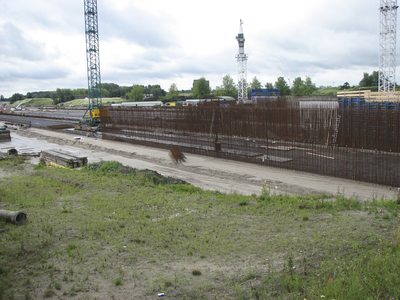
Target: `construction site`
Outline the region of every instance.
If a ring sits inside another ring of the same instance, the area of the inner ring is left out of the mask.
[[[397,5],[381,3],[380,64],[378,93],[370,90],[358,91],[339,91],[336,97],[308,97],[308,99],[280,96],[279,90],[252,90],[252,100],[248,100],[247,72],[247,55],[244,50],[245,40],[241,20],[237,40],[239,48],[237,56],[238,72],[238,94],[237,101],[221,101],[221,99],[203,99],[195,105],[173,106],[160,106],[155,102],[129,102],[127,106],[121,105],[104,106],[102,102],[101,91],[97,10],[97,0],[85,0],[85,22],[89,105],[76,128],[85,132],[100,131],[103,139],[168,149],[174,149],[173,153],[183,152],[228,159],[256,164],[396,187],[400,186],[399,160],[400,146],[400,93],[395,91],[395,45],[396,33],[393,26],[396,22]],[[3,135],[7,140],[9,135]]]
[[[247,55],[244,50],[245,39],[241,20],[237,40],[239,48],[237,56],[238,74],[238,92],[237,105],[218,101],[195,106],[179,107],[100,107],[100,120],[103,139],[113,140],[164,148],[178,147],[186,152],[253,163],[281,168],[349,179],[390,186],[400,186],[399,163],[400,142],[399,93],[395,91],[396,28],[397,12],[397,3],[381,1],[380,40],[379,92],[364,91],[338,92],[337,98],[325,105],[316,99],[311,98],[308,105],[302,105],[296,99],[289,101],[284,97],[266,95],[254,101],[248,100],[247,73]]]
[[[224,106],[220,105],[208,106],[174,107],[107,107],[101,118],[103,139],[120,141],[168,149],[172,147],[178,147],[185,152],[241,161],[287,169],[393,186],[400,186],[400,176],[398,170],[400,166],[400,112],[398,103],[389,109],[381,109],[377,103],[374,108],[364,109],[355,108],[353,104],[366,103],[362,98],[346,98],[337,100],[342,105],[336,109],[320,108],[301,108],[291,105],[286,107],[283,99],[257,106]]]

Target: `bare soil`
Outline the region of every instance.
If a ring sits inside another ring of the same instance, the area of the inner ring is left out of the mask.
[[[185,153],[186,162],[177,163],[171,160],[168,150],[147,147],[119,142],[103,140],[92,137],[81,137],[75,132],[68,133],[31,128],[12,132],[12,138],[39,149],[45,147],[59,147],[67,151],[78,152],[88,157],[89,163],[93,162],[113,160],[119,161],[125,165],[140,169],[148,169],[153,170],[165,176],[173,177],[187,182],[201,188],[227,193],[237,193],[245,195],[260,194],[262,186],[267,183],[276,194],[319,194],[323,193],[334,196],[340,193],[347,197],[354,196],[363,201],[381,197],[388,198],[394,197],[397,191],[397,187],[382,186],[337,178],[275,168],[222,159],[190,154]]]

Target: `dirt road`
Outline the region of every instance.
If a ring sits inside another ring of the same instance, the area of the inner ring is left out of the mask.
[[[170,158],[167,150],[98,139],[91,137],[84,137],[80,139],[71,134],[30,128],[26,130],[20,130],[11,132],[12,142],[0,144],[2,150],[8,147],[16,147],[18,151],[40,151],[46,149],[61,149],[86,155],[91,163],[103,160],[116,160],[126,165],[141,169],[149,169],[157,171],[163,175],[181,179],[196,186],[206,189],[229,193],[237,193],[247,195],[260,193],[264,182],[271,186],[272,190],[277,193],[300,194],[323,193],[330,194],[334,196],[341,192],[347,197],[355,195],[361,200],[368,200],[381,197],[390,198],[396,195],[398,187],[388,187],[342,179],[274,168],[240,162],[184,153],[188,159],[184,163],[176,164]]]

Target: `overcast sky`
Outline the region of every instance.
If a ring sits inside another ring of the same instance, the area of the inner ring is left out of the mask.
[[[237,61],[238,45],[235,38],[239,31],[240,18],[244,20],[245,52],[248,56],[248,82],[255,76],[263,83],[275,82],[278,76],[293,78],[309,76],[317,86],[338,86],[347,81],[352,85],[357,85],[365,72],[371,73],[379,68],[379,0],[324,0],[246,1],[208,0],[197,1],[171,0],[98,0],[101,81],[129,86],[136,84],[159,84],[167,91],[172,83],[176,83],[179,90],[191,88],[194,79],[205,77],[213,88],[221,84],[223,76],[228,74],[237,82]],[[85,29],[83,0],[0,0],[0,93],[6,97],[18,92],[54,90],[58,88],[87,88]]]

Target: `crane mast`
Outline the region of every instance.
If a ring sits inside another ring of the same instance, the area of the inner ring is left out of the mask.
[[[100,68],[99,47],[98,22],[97,9],[97,0],[84,0],[85,29],[86,39],[87,76],[88,78],[88,92],[89,106],[84,115],[81,123],[86,124],[89,131],[95,126],[100,126],[100,111],[99,109],[102,104]]]
[[[284,71],[278,66],[278,67],[283,74],[287,79],[289,82],[289,87],[292,88],[291,80],[290,77],[288,77]]]
[[[395,75],[396,69],[396,50],[397,8],[398,10],[397,0],[380,0],[380,36],[379,79],[379,92],[394,92],[396,85]]]
[[[240,24],[239,33],[236,39],[238,41],[239,49],[239,53],[236,55],[238,67],[238,103],[244,103],[248,100],[247,93],[247,60],[248,56],[244,53],[244,44],[245,40],[243,32],[242,24],[243,24],[242,20],[240,20]]]

